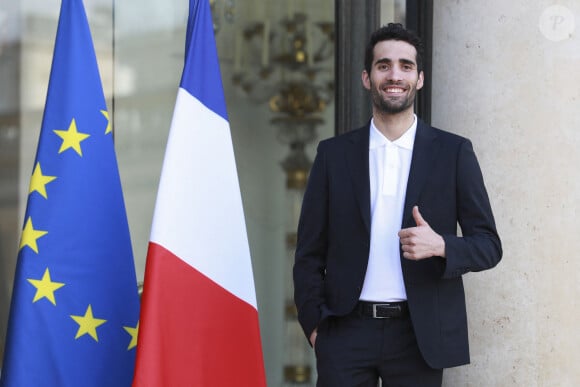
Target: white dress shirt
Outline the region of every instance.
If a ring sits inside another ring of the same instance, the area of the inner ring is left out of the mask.
[[[407,299],[401,267],[399,232],[401,228],[404,203],[417,125],[416,115],[413,124],[401,137],[394,141],[390,141],[375,127],[373,118],[370,126],[369,159],[371,214],[371,233],[368,265],[362,291],[360,296],[360,300],[381,302],[402,301]]]

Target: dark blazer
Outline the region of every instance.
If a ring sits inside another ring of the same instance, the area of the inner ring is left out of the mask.
[[[435,232],[443,236],[446,247],[446,258],[434,257],[418,261],[407,260],[401,256],[402,267],[411,318],[419,347],[427,363],[433,368],[445,368],[469,363],[469,353],[466,309],[462,277],[465,273],[485,270],[494,267],[501,259],[502,249],[479,165],[469,140],[429,126],[419,119],[418,122],[404,207],[402,228],[413,227],[412,207],[417,204],[422,215]],[[298,239],[293,273],[299,321],[307,337],[327,317],[345,315],[353,311],[359,299],[368,262],[370,239],[369,124],[364,127],[320,142],[304,197],[298,229]],[[458,223],[463,237],[457,237]]]

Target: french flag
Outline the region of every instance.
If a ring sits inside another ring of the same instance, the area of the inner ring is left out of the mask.
[[[135,374],[133,383],[135,387],[158,386],[240,386],[257,387],[266,385],[252,267],[234,155],[213,31],[209,0],[190,0],[184,68],[170,130],[154,214],[146,265],[139,331]]]

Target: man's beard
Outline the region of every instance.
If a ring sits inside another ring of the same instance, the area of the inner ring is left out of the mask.
[[[414,104],[416,93],[416,88],[412,87],[407,97],[403,99],[391,100],[387,97],[383,98],[378,89],[371,83],[371,97],[373,105],[380,111],[387,114],[395,114],[400,113],[406,110]]]

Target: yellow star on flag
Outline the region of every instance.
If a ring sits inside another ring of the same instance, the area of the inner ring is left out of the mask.
[[[68,130],[53,130],[57,135],[63,139],[63,141],[59,150],[59,154],[68,149],[72,148],[82,157],[82,152],[80,142],[88,138],[90,136],[84,133],[78,132],[75,119],[73,118],[70,125]]]
[[[35,230],[33,226],[31,217],[28,217],[24,228],[22,233],[19,250],[26,246],[30,247],[34,252],[38,253],[37,239],[47,234],[47,231],[39,230]]]
[[[29,194],[35,191],[42,195],[46,200],[47,198],[46,185],[56,179],[56,176],[43,175],[41,167],[39,162],[37,162],[32,175],[30,183]]]
[[[129,350],[137,346],[137,342],[139,326],[139,322],[138,322],[136,327],[135,328],[129,327],[123,327],[131,336],[131,340],[127,349],[128,350]]]
[[[33,303],[37,301],[42,298],[46,298],[54,305],[56,305],[55,297],[54,292],[65,285],[64,283],[52,282],[48,268],[47,267],[41,280],[29,279],[28,280],[37,290],[33,300]]]
[[[112,126],[110,122],[109,117],[108,111],[104,110],[100,110],[101,114],[107,119],[107,126],[105,132],[105,134],[112,133]]]
[[[70,316],[75,322],[79,324],[79,328],[75,337],[75,340],[84,335],[88,334],[98,343],[98,339],[96,329],[98,327],[106,322],[106,320],[94,318],[91,305],[89,304],[84,316],[80,316],[72,315]]]

